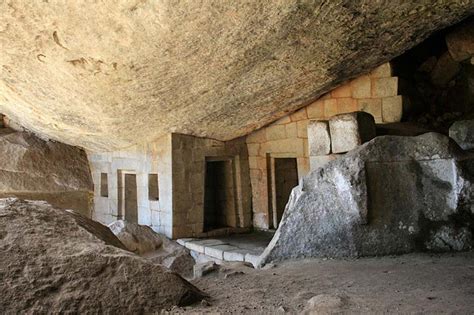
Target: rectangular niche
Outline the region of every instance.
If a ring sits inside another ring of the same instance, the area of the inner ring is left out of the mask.
[[[108,197],[108,174],[106,173],[101,173],[100,184],[100,196],[103,197]]]
[[[148,177],[148,184],[149,200],[159,200],[159,191],[158,178],[158,174],[149,174]]]

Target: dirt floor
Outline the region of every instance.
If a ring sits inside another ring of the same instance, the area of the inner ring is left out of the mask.
[[[435,255],[429,254],[415,254],[378,258],[364,258],[352,260],[334,260],[312,259],[280,264],[267,269],[257,270],[238,264],[221,268],[220,272],[215,272],[192,282],[209,295],[209,299],[193,306],[173,309],[171,313],[223,313],[262,314],[299,313],[307,309],[308,302],[312,297],[317,296],[313,310],[324,313],[340,312],[361,313],[425,313],[429,314],[440,313],[473,314],[474,310],[474,251],[465,253]]]

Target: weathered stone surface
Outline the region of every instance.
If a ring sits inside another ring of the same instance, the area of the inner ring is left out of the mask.
[[[44,202],[32,201],[22,201],[15,199],[0,199],[0,272],[2,280],[0,284],[0,309],[5,313],[153,313],[177,305],[183,305],[200,300],[203,296],[196,288],[177,275],[134,254],[107,244],[88,229],[77,223],[76,219],[62,210],[57,209]]]
[[[312,156],[326,155],[330,153],[331,149],[331,139],[329,129],[329,125],[328,121],[319,121],[311,120],[308,124],[308,135],[309,155]]]
[[[83,3],[79,1],[1,1],[0,8],[1,32],[0,111],[30,130],[63,142],[101,151],[118,149],[155,138],[169,132],[177,132],[225,140],[236,138],[261,127],[307,104],[344,81],[354,78],[393,58],[423,40],[434,31],[452,24],[474,13],[474,2],[453,0],[425,2],[419,1],[301,1],[297,0],[277,1],[122,1]]]
[[[122,220],[118,220],[108,225],[110,229],[129,251],[136,253],[148,259],[154,263],[162,265],[179,274],[184,277],[188,278],[192,277],[193,269],[195,262],[187,249],[179,244],[169,239],[165,236],[155,232],[150,227],[127,222]]]
[[[260,263],[296,258],[328,256],[332,257],[398,254],[419,250],[441,251],[470,249],[473,245],[473,235],[474,157],[459,149],[448,137],[434,132],[415,137],[384,136],[378,137],[306,176],[293,191],[276,234],[263,254]]]
[[[453,123],[449,129],[449,135],[461,148],[465,150],[469,150],[474,149],[474,120],[464,120],[460,121],[457,121]]]
[[[149,252],[154,251],[162,247],[164,237],[159,234],[154,232],[150,227],[127,222],[123,220],[119,220],[107,225],[112,232],[125,246],[128,250],[137,254],[142,255]]]
[[[373,116],[364,112],[355,112],[351,113],[336,115],[329,120],[329,125],[331,137],[331,143],[332,153],[342,153],[347,152],[368,141],[375,137],[375,122]]]
[[[31,191],[44,192],[76,190],[92,190],[92,182],[86,154],[81,149],[53,141],[46,141],[39,138],[30,133],[24,132],[16,132],[9,129],[0,129],[0,154],[3,158],[0,159],[0,191],[4,192],[13,191]]]
[[[219,267],[214,261],[206,261],[208,262],[198,263],[194,265],[194,278],[200,278],[206,275],[216,271],[220,268]]]
[[[382,100],[382,117],[384,122],[389,123],[400,122],[402,118],[403,110],[403,100],[401,95],[397,95],[399,96],[395,96],[384,98]]]
[[[46,141],[26,132],[17,132],[7,128],[1,128],[0,133],[0,197],[17,196],[15,197],[37,200],[45,200],[57,207],[72,209],[90,217],[90,196],[93,186],[87,157],[84,151],[78,148],[53,141]]]
[[[470,18],[470,19],[464,22],[446,36],[446,43],[450,54],[454,60],[460,62],[471,58],[474,54],[474,18]]]
[[[310,159],[310,169],[312,170],[316,169],[325,165],[329,162],[334,160],[338,157],[342,155],[340,154],[328,154],[330,155],[318,156],[310,156],[309,161]]]

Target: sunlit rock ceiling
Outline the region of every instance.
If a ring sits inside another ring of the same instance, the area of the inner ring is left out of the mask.
[[[30,130],[53,139],[95,150],[112,150],[155,139],[169,132],[177,132],[226,140],[241,136],[303,106],[343,81],[370,70],[418,43],[434,31],[452,24],[474,13],[474,0],[395,1],[353,0],[309,1],[280,0],[264,1],[160,1],[156,0],[126,1],[47,1],[0,1],[0,111]]]

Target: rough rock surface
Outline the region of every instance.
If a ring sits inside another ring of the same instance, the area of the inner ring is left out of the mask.
[[[110,229],[126,247],[129,250],[143,256],[155,263],[163,265],[168,268],[184,277],[188,278],[192,278],[193,268],[195,262],[188,249],[169,239],[165,236],[154,232],[150,227],[127,222],[123,220],[119,220],[107,225]]]
[[[0,279],[0,308],[3,313],[128,313],[159,313],[161,309],[170,308],[174,305],[188,304],[202,298],[201,293],[193,286],[177,275],[136,255],[107,244],[77,222],[75,218],[64,211],[55,208],[44,202],[32,201],[28,202],[12,199],[0,199]]]
[[[141,255],[159,249],[163,244],[162,236],[154,232],[150,227],[127,222],[123,220],[119,220],[107,225],[111,231],[125,246],[129,250],[139,255]]]
[[[474,2],[467,0],[399,1],[346,0],[338,1],[307,0],[247,1],[95,1],[85,4],[81,1],[27,1],[13,0],[0,3],[0,48],[0,111],[30,130],[63,142],[97,150],[122,148],[138,142],[154,139],[168,132],[177,132],[225,140],[236,138],[271,122],[315,100],[318,96],[345,81],[371,70],[420,42],[436,30],[455,23],[474,12]]]
[[[87,157],[84,151],[78,148],[53,141],[48,141],[41,139],[30,133],[14,131],[8,128],[1,128],[0,133],[0,198],[9,197],[37,200],[45,200],[57,207],[76,210],[89,217],[91,216],[92,202],[90,198],[93,188]]]
[[[457,121],[453,123],[449,129],[449,135],[461,148],[465,150],[469,150],[474,149],[474,120],[460,120],[462,121]]]
[[[293,258],[312,257],[330,257],[398,254],[419,250],[441,251],[470,249],[473,245],[474,209],[473,199],[474,193],[474,157],[464,152],[446,136],[434,132],[415,137],[384,136],[376,138],[343,156],[308,174],[292,192],[280,225],[274,237],[262,255],[262,263]]]
[[[52,141],[46,141],[41,139],[30,133],[24,132],[16,132],[9,129],[0,129],[0,181],[0,192],[19,191],[54,192],[55,191],[76,191],[85,190],[91,191],[93,186],[87,157],[84,151],[79,148]]]

